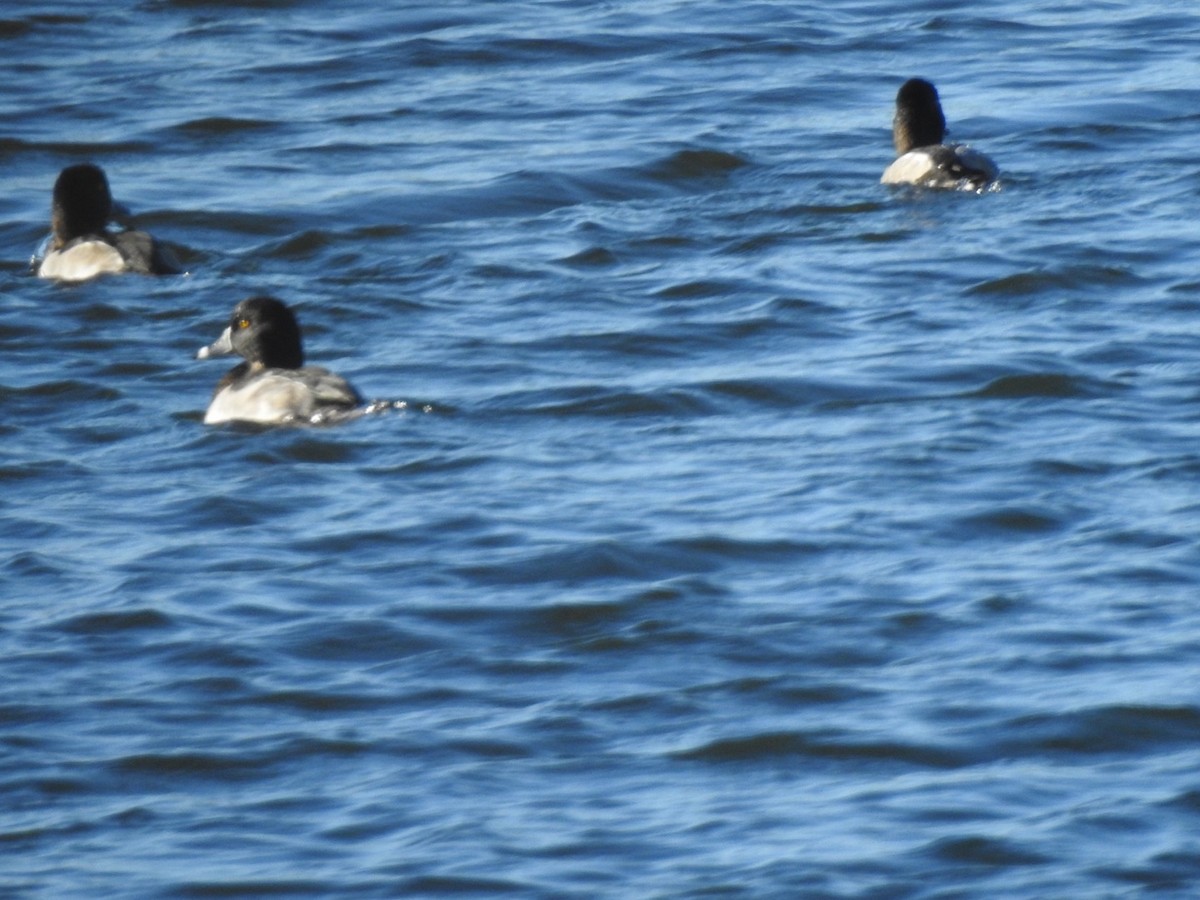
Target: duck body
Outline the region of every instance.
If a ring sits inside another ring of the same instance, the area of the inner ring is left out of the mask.
[[[886,168],[881,179],[883,184],[906,184],[938,188],[960,188],[979,189],[994,181],[998,175],[998,168],[990,158],[967,145],[938,145],[916,148],[901,155]]]
[[[219,382],[204,418],[204,424],[217,424],[236,421],[264,424],[313,423],[334,412],[347,412],[362,404],[362,399],[345,379],[323,368],[310,366],[292,370],[257,367],[244,362],[236,367]]]
[[[80,236],[67,241],[59,248],[48,251],[39,264],[37,272],[38,277],[62,281],[84,281],[103,274],[117,274],[127,272],[158,275],[178,273],[178,268],[156,241],[146,232],[131,230]]]
[[[269,297],[253,297],[235,306],[229,325],[215,342],[198,350],[197,359],[236,354],[243,356],[245,361],[234,367],[218,383],[204,418],[205,425],[237,421],[264,424],[312,424],[350,412],[364,402],[347,380],[323,367],[305,366],[299,327],[291,310],[279,300]]]
[[[887,184],[907,184],[927,187],[980,190],[998,177],[998,169],[994,162],[984,154],[966,145],[944,143],[946,123],[936,88],[927,80],[914,78],[904,83],[897,93],[895,115],[893,121],[893,141],[898,157],[884,171],[880,182]]]
[[[180,269],[169,252],[146,232],[137,230],[110,231],[107,224],[119,208],[113,203],[106,176],[98,166],[86,162],[63,169],[55,183],[52,206],[50,247],[35,269],[39,277],[63,281],[82,281],[104,274],[131,272],[143,274],[176,274]]]

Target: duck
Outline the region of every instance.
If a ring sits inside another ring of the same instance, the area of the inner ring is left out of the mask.
[[[292,308],[275,297],[261,295],[242,300],[233,310],[228,325],[217,340],[196,353],[197,360],[236,354],[245,360],[228,372],[217,384],[203,421],[210,425],[231,422],[248,422],[268,425],[289,424],[317,424],[337,420],[363,404],[362,398],[346,379],[324,368],[305,365],[300,326]]]
[[[937,90],[930,81],[914,77],[901,86],[896,97],[896,110],[893,122],[893,140],[898,157],[883,173],[880,183],[917,185],[926,187],[980,190],[997,179],[998,167],[988,156],[965,145],[943,143],[947,132],[946,122]]]
[[[169,251],[146,232],[134,229],[113,231],[108,228],[113,218],[127,213],[124,207],[114,204],[107,177],[103,169],[93,163],[80,163],[62,169],[54,185],[51,210],[51,231],[48,250],[35,268],[41,278],[71,282],[84,281],[103,274],[130,272],[145,274],[178,274],[179,268]]]

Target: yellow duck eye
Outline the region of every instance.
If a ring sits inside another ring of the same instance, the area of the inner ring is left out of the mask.
[[[248,328],[250,325],[250,321],[245,318],[241,318],[236,323],[239,330]]]

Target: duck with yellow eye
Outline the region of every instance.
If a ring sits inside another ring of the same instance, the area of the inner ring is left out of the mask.
[[[317,424],[342,418],[363,404],[362,398],[346,380],[324,368],[305,365],[300,328],[292,310],[280,300],[265,295],[242,300],[234,310],[228,326],[217,340],[196,353],[198,359],[237,354],[245,360],[228,372],[218,383],[204,418],[206,425],[237,421],[265,424]]]

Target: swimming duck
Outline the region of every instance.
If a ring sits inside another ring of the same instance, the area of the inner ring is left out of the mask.
[[[218,383],[204,418],[206,424],[240,421],[266,424],[317,423],[333,414],[349,412],[364,401],[346,380],[324,368],[305,366],[300,328],[292,310],[280,300],[267,296],[256,296],[243,301],[235,307],[228,326],[217,340],[196,353],[198,359],[233,354],[241,355],[245,361],[234,367]]]
[[[107,224],[121,208],[114,206],[106,175],[100,167],[90,163],[67,166],[60,173],[53,189],[50,246],[37,268],[38,277],[67,281],[82,281],[104,273],[135,272],[145,274],[173,274],[180,271],[169,253],[147,233],[139,230],[110,231]]]
[[[931,187],[980,189],[996,179],[998,170],[994,162],[983,154],[965,145],[943,143],[946,132],[946,123],[936,88],[929,81],[915,78],[905,82],[898,91],[893,126],[893,138],[898,157],[884,172],[880,182],[887,184],[910,184]]]

